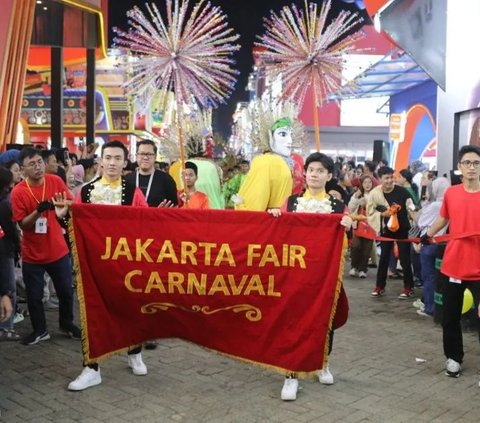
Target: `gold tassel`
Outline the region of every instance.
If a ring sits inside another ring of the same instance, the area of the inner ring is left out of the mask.
[[[85,304],[83,285],[83,281],[81,273],[81,269],[79,260],[74,227],[74,218],[73,209],[70,209],[71,216],[68,229],[71,242],[72,254],[77,284],[77,297],[79,302],[80,320],[82,335],[82,353],[84,357],[84,362],[89,364],[88,358],[89,354],[88,332],[87,323]]]
[[[344,236],[341,254],[340,262],[334,301],[332,308],[328,327],[330,332],[333,327],[333,323],[335,316],[337,308],[338,301],[342,287],[344,270],[346,258],[346,251],[348,247],[348,240],[346,234]],[[324,355],[323,360],[323,369],[328,365],[329,357],[330,342],[330,338],[327,332],[327,337],[325,345]]]

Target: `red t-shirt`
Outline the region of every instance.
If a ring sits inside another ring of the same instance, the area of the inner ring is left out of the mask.
[[[449,233],[454,236],[458,234],[473,232],[480,232],[480,220],[478,216],[480,209],[480,191],[474,193],[465,191],[463,185],[457,185],[449,188],[446,192],[440,212],[440,216],[449,220]],[[447,245],[443,260],[441,272],[450,277],[462,280],[480,281],[480,236],[477,236],[449,241]]]
[[[56,261],[68,254],[68,248],[63,235],[62,229],[59,223],[54,210],[44,212],[41,216],[47,218],[47,234],[35,234],[35,224],[32,228],[23,230],[22,249],[22,258],[24,262],[35,264],[44,264]],[[57,193],[67,193],[67,198],[72,199],[70,192],[61,178],[55,175],[45,174],[45,194],[42,198],[44,185],[38,186],[34,186],[30,185],[30,190],[24,180],[14,187],[11,196],[14,222],[20,222],[37,208],[39,202],[46,200],[50,200]]]

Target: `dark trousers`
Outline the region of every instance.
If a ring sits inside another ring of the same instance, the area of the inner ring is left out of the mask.
[[[16,306],[16,287],[15,272],[14,257],[0,257],[0,277],[8,282],[7,283],[8,289],[12,304],[13,312],[10,318],[4,322],[0,324],[0,329],[14,330],[14,324],[13,322],[15,314]]]
[[[443,295],[443,300],[444,306],[442,323],[443,333],[443,347],[445,356],[458,362],[462,363],[464,355],[462,330],[461,323],[462,309],[465,289],[468,288],[471,290],[474,300],[475,308],[478,309],[480,294],[480,281],[462,281],[462,283],[457,283],[447,282],[445,288]],[[477,318],[477,328],[480,336],[480,328],[479,321]]]
[[[44,273],[48,273],[51,278],[55,288],[59,302],[59,326],[65,328],[69,328],[73,323],[73,302],[72,271],[70,257],[67,255],[62,258],[54,262],[43,264],[34,264],[24,262],[22,268],[23,277],[26,289],[27,301],[31,322],[34,332],[40,334],[47,330],[43,303],[44,283]]]
[[[411,262],[413,270],[413,274],[415,278],[421,281],[423,281],[421,267],[421,261],[420,254],[415,251],[412,245],[411,248]]]
[[[329,331],[329,348],[328,355],[330,356],[332,352],[333,348],[334,335],[334,331],[333,329]]]
[[[438,272],[435,266],[436,256],[438,245],[423,245],[420,252],[421,270],[423,285],[423,301],[425,305],[425,313],[432,315],[434,314],[434,300],[435,284]]]
[[[351,250],[351,267],[356,269],[359,271],[367,272],[368,265],[368,261],[371,254],[372,247],[373,241],[369,239],[354,236],[352,241]]]
[[[378,268],[376,282],[376,286],[382,289],[385,289],[390,257],[392,253],[394,242],[392,241],[381,241],[381,253]],[[399,257],[403,272],[404,288],[412,289],[414,285],[410,257],[410,244],[405,242],[398,242]]]

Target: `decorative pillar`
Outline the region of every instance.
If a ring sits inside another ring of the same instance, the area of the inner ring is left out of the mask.
[[[21,107],[26,74],[26,68],[34,19],[36,0],[2,0],[2,10],[0,20],[0,153],[6,149],[6,144],[15,140]]]
[[[96,105],[95,99],[96,87],[96,80],[95,76],[96,68],[96,50],[93,48],[87,48],[87,87],[86,110],[86,131],[87,145],[95,143],[95,127]]]
[[[51,47],[51,133],[52,147],[59,148],[63,148],[63,71],[64,67],[63,56],[63,47]]]

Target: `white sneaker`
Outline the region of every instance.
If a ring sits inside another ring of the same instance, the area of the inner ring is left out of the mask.
[[[334,382],[334,378],[331,372],[330,371],[328,366],[324,369],[322,369],[318,371],[318,378],[320,383],[326,385],[332,385]]]
[[[360,279],[361,278],[365,278],[367,277],[367,273],[363,271],[360,271],[358,275]]]
[[[25,317],[24,316],[22,313],[17,313],[19,312],[15,313],[13,321],[14,325],[15,324],[19,323],[23,321]]]
[[[349,276],[356,277],[357,275],[357,269],[353,268],[349,271]]]
[[[102,381],[100,371],[100,369],[96,370],[89,367],[84,367],[80,375],[73,381],[68,385],[68,390],[75,391],[80,391],[96,385],[99,385]]]
[[[460,376],[461,370],[461,364],[452,359],[447,359],[446,362],[446,370],[445,374],[450,377],[457,378]]]
[[[130,368],[131,368],[134,375],[146,375],[147,373],[147,368],[142,359],[142,355],[143,354],[140,353],[136,354],[132,354],[127,356],[128,358],[128,364]]]
[[[281,399],[285,401],[292,401],[296,400],[298,388],[298,379],[290,377],[286,378],[285,379],[284,384],[281,391]]]
[[[417,299],[412,303],[413,307],[420,309],[424,308],[424,304],[420,298]]]

